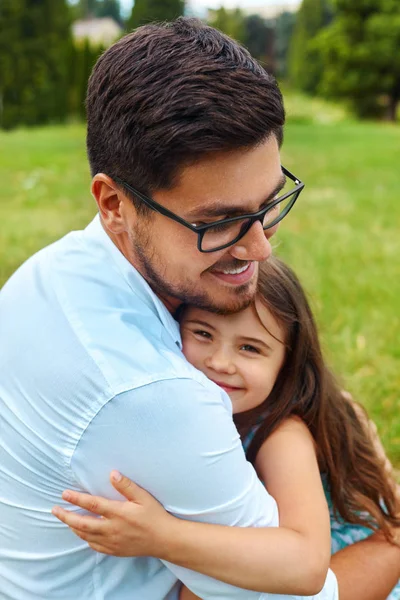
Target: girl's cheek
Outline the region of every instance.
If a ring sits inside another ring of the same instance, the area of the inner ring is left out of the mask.
[[[187,360],[193,365],[198,368],[200,368],[203,361],[202,357],[203,353],[199,343],[198,345],[195,340],[182,339],[182,351]]]

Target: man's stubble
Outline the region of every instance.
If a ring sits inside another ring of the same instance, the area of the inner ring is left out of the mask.
[[[247,308],[254,299],[255,293],[250,290],[255,283],[251,282],[231,289],[229,295],[225,292],[226,302],[218,302],[213,299],[211,294],[204,290],[199,290],[201,283],[199,279],[197,285],[182,273],[179,278],[179,283],[172,284],[168,282],[168,264],[166,260],[162,259],[151,241],[150,227],[145,227],[143,222],[137,224],[134,232],[130,232],[129,236],[136,267],[155,293],[161,300],[166,299],[178,300],[182,303],[191,305],[201,309],[220,314],[231,314]],[[232,259],[232,266],[238,266],[236,260]],[[148,226],[148,219],[142,217]],[[213,269],[214,265],[207,270]]]

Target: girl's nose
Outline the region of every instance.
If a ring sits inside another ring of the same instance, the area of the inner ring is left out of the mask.
[[[220,348],[210,353],[206,360],[206,366],[211,369],[217,372],[229,374],[234,374],[236,370],[235,364],[230,353],[226,349]]]

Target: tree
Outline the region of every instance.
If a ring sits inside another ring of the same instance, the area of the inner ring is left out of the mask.
[[[69,8],[65,0],[1,0],[0,5],[0,93],[1,127],[10,128],[21,124],[32,125],[65,120],[68,113],[68,59],[72,41],[70,31],[70,19]]]
[[[245,42],[247,33],[246,28],[245,17],[240,9],[230,10],[226,10],[224,7],[209,11],[209,17],[208,24],[233,38],[237,41],[243,43]]]
[[[278,77],[285,78],[288,76],[288,56],[290,44],[296,20],[297,14],[293,12],[289,12],[285,11],[276,17],[275,22],[275,36],[276,40],[275,45],[276,69],[276,73]]]
[[[246,35],[244,41],[245,45],[253,56],[265,65],[270,72],[275,72],[275,29],[272,22],[268,23],[260,15],[250,15],[245,20],[245,25]]]
[[[80,0],[76,5],[72,7],[73,12],[73,16],[75,20],[81,19],[110,17],[122,25],[121,9],[120,0]]]
[[[333,15],[331,0],[303,0],[298,13],[289,50],[289,78],[292,84],[299,89],[309,93],[315,93],[321,79],[323,68],[322,60],[319,52],[313,44],[313,40],[319,32],[331,22]]]
[[[110,17],[114,19],[117,23],[122,24],[121,9],[119,0],[103,0],[98,3],[96,10],[96,17],[102,18],[103,17]]]
[[[73,49],[72,68],[70,72],[70,112],[76,116],[84,119],[86,116],[85,104],[88,81],[93,68],[97,60],[105,49],[102,45],[94,45],[86,38],[80,43],[75,45]]]
[[[337,16],[328,29],[321,33],[316,42],[322,54],[324,62],[324,72],[320,87],[321,92],[328,96],[345,98],[349,101],[358,116],[363,117],[375,116],[386,109],[388,118],[395,121],[400,95],[400,3],[396,0],[337,0]]]
[[[154,21],[170,21],[184,14],[185,0],[135,0],[131,15],[128,21],[128,29],[133,29],[141,25]]]
[[[98,4],[98,0],[79,0],[73,8],[73,19],[85,19],[93,17],[96,15],[97,6]]]

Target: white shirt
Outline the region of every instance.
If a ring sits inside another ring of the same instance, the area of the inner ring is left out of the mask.
[[[143,279],[109,239],[97,217],[84,231],[72,233],[30,258],[5,285],[0,295],[0,599],[4,600],[176,600],[180,580],[204,599],[249,599],[282,600],[296,597],[246,591],[153,558],[120,558],[98,554],[51,514],[52,505],[61,503],[61,492],[66,488],[117,498],[117,494],[108,481],[110,470],[117,469],[151,492],[169,511],[185,519],[230,525],[253,526],[278,526],[278,508],[245,458],[240,439],[232,421],[232,411],[229,396],[188,363],[181,351],[179,329],[171,315]],[[315,599],[336,600],[338,583],[330,571],[323,591]]]

